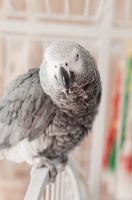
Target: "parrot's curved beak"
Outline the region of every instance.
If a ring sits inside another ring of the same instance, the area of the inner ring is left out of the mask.
[[[62,67],[59,67],[57,76],[58,80],[59,83],[63,91],[66,95],[67,96],[68,96],[70,92],[71,80],[70,71],[68,74],[68,72],[65,68],[61,66]]]

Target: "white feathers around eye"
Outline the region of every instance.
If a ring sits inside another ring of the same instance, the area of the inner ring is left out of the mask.
[[[66,68],[66,70],[70,70],[73,71],[78,74],[81,73],[82,73],[83,67],[83,63],[80,52],[79,51],[75,46],[65,57],[61,55],[61,48],[59,53],[58,51],[57,53],[53,55],[49,54],[49,50],[46,51],[44,57],[44,61],[46,68],[47,66],[47,71],[50,78],[53,78],[56,73],[58,67],[62,66]],[[66,65],[67,63],[67,67]]]
[[[83,69],[83,62],[81,56],[81,55],[78,49],[74,48],[70,54],[69,57],[70,62],[69,63],[69,67],[71,71],[73,71],[78,74],[82,73]]]

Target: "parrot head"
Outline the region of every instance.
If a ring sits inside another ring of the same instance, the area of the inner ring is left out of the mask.
[[[99,78],[99,74],[97,68],[96,63],[94,59],[86,49],[80,45],[74,42],[70,41],[58,41],[49,45],[46,50],[44,54],[44,59],[42,64],[40,68],[40,78],[41,84],[45,92],[53,99],[63,93],[67,99],[71,96],[72,96],[72,93],[75,93],[75,89],[78,89],[83,87],[87,84],[89,84]]]

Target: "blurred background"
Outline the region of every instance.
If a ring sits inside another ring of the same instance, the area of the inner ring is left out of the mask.
[[[71,153],[72,158],[77,168],[78,173],[86,188],[91,200],[132,200],[132,0],[36,0],[0,0],[0,98],[9,82],[19,75],[25,73],[28,69],[39,67],[42,61],[45,48],[52,42],[56,40],[72,40],[79,43],[89,50],[91,54],[95,57],[101,75],[103,91],[102,100],[99,113],[94,124],[93,132],[75,151]],[[29,174],[31,167],[26,164],[19,165],[6,161],[0,161],[0,200],[17,199],[22,200],[24,196],[30,180]]]

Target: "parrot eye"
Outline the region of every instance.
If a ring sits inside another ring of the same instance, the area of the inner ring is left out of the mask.
[[[79,54],[77,54],[76,57],[77,61],[79,58]]]
[[[66,66],[68,66],[68,63],[65,63]]]

